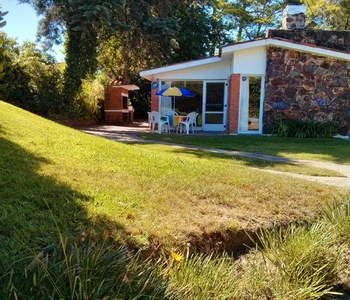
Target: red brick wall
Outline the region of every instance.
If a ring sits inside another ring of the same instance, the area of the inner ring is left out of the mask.
[[[157,89],[151,89],[151,111],[158,111],[159,105],[159,96],[156,95],[156,92],[158,92],[159,88]],[[153,80],[152,82],[154,82]]]
[[[106,89],[105,94],[105,110],[122,110],[123,108],[123,104],[122,93],[127,94],[128,94],[128,90],[121,88],[117,88],[109,85]],[[122,125],[124,124],[122,112],[111,112],[105,111],[105,123],[109,125]]]
[[[124,89],[120,88],[117,88],[112,86],[108,86],[107,88],[105,102],[105,109],[108,110],[120,110],[124,107],[122,107],[123,103],[122,102],[122,98],[121,94],[124,93],[124,94],[128,94],[128,91]]]
[[[231,133],[238,133],[238,124],[239,108],[240,86],[240,81],[241,77],[240,74],[231,74],[229,82],[228,103],[228,132]]]
[[[108,125],[123,125],[123,117],[122,113],[116,112],[105,112],[105,124]]]

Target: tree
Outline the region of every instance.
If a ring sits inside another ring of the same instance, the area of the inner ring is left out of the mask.
[[[281,18],[281,14],[285,5],[283,0],[237,0],[233,1],[227,1],[224,7],[224,12],[228,20],[230,20],[232,29],[236,34],[236,41],[240,42],[244,40],[252,40],[264,36],[268,28],[275,28],[279,26]]]
[[[171,14],[176,17],[178,24],[178,28],[176,36],[173,40],[172,51],[171,56],[172,62],[197,59],[215,55],[219,46],[225,45],[231,42],[228,32],[228,27],[225,22],[222,12],[222,5],[223,1],[213,0],[200,3],[192,1],[187,1],[175,3]]]
[[[309,25],[317,29],[340,30],[350,30],[350,2],[347,0],[301,0],[307,8],[307,18]]]
[[[28,109],[33,112],[43,116],[48,116],[61,113],[65,108],[62,102],[62,76],[63,70],[60,64],[56,64],[54,58],[43,50],[38,49],[34,43],[30,42],[24,42],[19,48],[19,53],[17,57],[17,60],[22,69],[29,78],[28,84],[30,88],[32,99],[30,104]]]
[[[212,12],[209,16],[210,22],[210,32],[209,36],[210,50],[210,55],[214,55],[217,51],[220,46],[224,46],[230,44],[234,42],[234,38],[232,37],[230,24],[225,17],[224,10],[226,4],[226,0],[212,0],[208,2],[208,6],[211,7]]]
[[[44,51],[37,49],[35,44],[31,42],[25,42],[20,46],[14,39],[8,38],[5,34],[3,35],[4,43],[3,53],[5,61],[4,68],[5,73],[4,80],[9,83],[6,87],[0,90],[1,99],[20,107],[44,116],[61,113],[63,110],[61,98],[61,88],[60,84],[62,76],[62,71],[56,63],[55,65],[53,57],[47,55]]]
[[[192,1],[188,0],[166,0],[162,1],[148,0],[112,0],[108,1],[100,0],[18,0],[32,5],[36,10],[38,14],[43,16],[41,21],[39,35],[46,37],[47,45],[60,42],[62,37],[65,36],[66,67],[64,75],[64,97],[66,105],[72,106],[80,92],[84,80],[96,75],[98,69],[109,81],[122,78],[124,82],[143,84],[138,77],[138,73],[141,69],[159,66],[177,61],[190,60],[206,57],[214,54],[218,46],[228,43],[226,21],[222,10],[223,0]]]
[[[209,47],[209,41],[210,27],[209,21],[205,7],[197,5],[190,5],[189,1],[186,3],[180,3],[180,0],[179,3],[175,3],[172,9],[172,14],[176,19],[178,25],[178,29],[176,34],[172,40],[172,44],[170,56],[171,56],[170,62],[175,62],[186,61],[201,58],[208,56],[210,50]]]
[[[30,77],[23,69],[19,62],[18,58],[20,51],[19,46],[15,40],[6,36],[6,34],[2,33],[3,43],[4,70],[5,72],[4,81],[10,83],[4,88],[0,90],[0,95],[1,99],[18,106],[27,109],[29,108],[29,103],[32,103],[32,93],[29,82],[30,81]]]
[[[4,51],[3,46],[4,40],[3,35],[0,35],[0,88],[4,88],[6,85],[3,80],[5,75],[4,68]],[[9,12],[4,12],[0,11],[0,28],[3,28],[6,24],[6,20],[5,22],[3,17]]]
[[[170,15],[171,5],[166,5],[168,1],[153,3],[150,1],[131,0],[133,1],[125,1],[123,10],[115,16],[123,26],[112,35],[108,34],[99,35],[99,46],[98,50],[99,54],[100,69],[106,72],[107,76],[112,79],[124,78],[124,82],[129,82],[135,73],[144,68],[159,66],[169,62],[172,39],[175,35],[177,30],[177,26],[175,18]]]
[[[59,43],[63,34],[66,38],[66,62],[67,66],[65,70],[64,81],[64,96],[67,106],[72,102],[81,89],[82,81],[96,72],[97,68],[97,56],[98,36],[101,31],[107,32],[115,29],[118,23],[114,17],[116,12],[122,10],[122,0],[111,0],[107,1],[99,0],[22,0],[19,2],[31,4],[36,10],[38,14],[44,16],[41,21],[39,34],[45,37],[48,43]]]
[[[149,109],[148,104],[149,99],[150,85],[139,77],[139,71],[146,68],[156,67],[171,63],[202,58],[214,55],[219,45],[228,44],[227,28],[223,21],[223,17],[219,4],[223,1],[213,0],[209,1],[171,0],[158,2],[153,6],[154,1],[128,1],[123,16],[119,15],[120,21],[125,27],[117,32],[112,38],[101,37],[99,52],[100,69],[111,79],[122,79],[127,82],[131,82],[140,86],[139,99],[132,99],[132,102],[138,113],[141,109],[144,113]]]

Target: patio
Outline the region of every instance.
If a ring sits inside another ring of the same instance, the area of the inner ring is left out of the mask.
[[[95,125],[80,127],[74,127],[77,129],[89,134],[99,136],[113,140],[117,141],[126,142],[138,142],[142,141],[144,143],[161,143],[156,141],[148,141],[138,137],[138,133],[147,132],[147,133],[151,132],[147,121],[134,121],[134,123],[126,126],[106,125]],[[228,132],[218,132],[200,131],[196,131],[194,134],[190,133],[190,135],[205,136],[209,136],[228,135]],[[180,133],[172,132],[170,133],[164,132],[163,135],[187,135],[184,133]],[[156,130],[152,134],[158,134]]]

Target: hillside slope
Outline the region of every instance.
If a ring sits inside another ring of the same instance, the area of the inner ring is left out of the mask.
[[[268,174],[248,168],[238,161],[218,155],[183,149],[176,149],[164,151],[164,147],[143,148],[142,144],[128,145],[91,136],[45,119],[0,101],[0,239],[4,251],[17,248],[20,240],[22,245],[46,246],[57,238],[56,224],[63,233],[76,238],[86,233],[99,233],[106,227],[116,241],[144,248],[148,248],[160,243],[166,246],[180,246],[190,242],[194,244],[218,246],[221,239],[228,238],[228,234],[245,230],[254,231],[259,228],[315,217],[323,204],[333,200],[335,191],[326,186],[274,174]]]

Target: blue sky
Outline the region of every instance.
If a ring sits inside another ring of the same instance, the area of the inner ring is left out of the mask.
[[[4,18],[7,23],[1,30],[5,32],[8,36],[12,38],[16,38],[19,44],[26,40],[34,42],[36,41],[36,35],[38,24],[39,18],[36,14],[35,10],[27,4],[17,4],[17,0],[0,0],[1,10],[2,12],[8,11],[8,14]],[[54,48],[56,59],[61,62],[64,61],[64,55],[60,51],[62,48],[62,46],[55,46]]]

